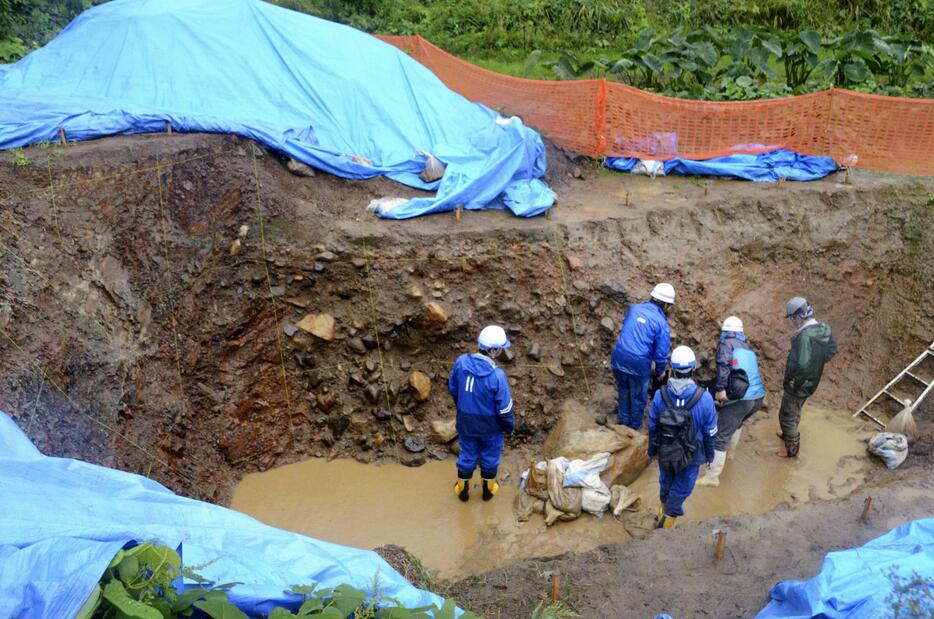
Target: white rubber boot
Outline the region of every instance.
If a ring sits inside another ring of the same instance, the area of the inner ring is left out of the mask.
[[[719,477],[725,465],[727,453],[726,451],[715,451],[715,456],[713,461],[707,468],[703,476],[697,480],[697,485],[702,486],[707,486],[716,487],[720,485]]]
[[[728,449],[729,458],[731,459],[734,457],[735,451],[740,441],[742,433],[742,426],[734,432],[729,444]]]

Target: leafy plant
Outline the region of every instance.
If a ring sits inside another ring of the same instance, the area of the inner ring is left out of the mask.
[[[650,29],[641,33],[634,45],[623,53],[622,58],[612,65],[609,72],[614,75],[625,75],[629,84],[647,87],[658,83],[658,76],[663,72],[663,63],[657,55],[652,53],[652,49],[661,39],[657,37],[655,31]]]
[[[197,610],[213,619],[248,619],[246,615],[229,601],[227,590],[239,583],[204,586],[208,581],[194,572],[193,568],[183,568],[178,554],[170,548],[146,542],[127,550],[120,550],[109,565],[101,579],[75,619],[175,619],[192,616]],[[433,605],[410,609],[393,599],[376,595],[370,600],[365,592],[343,583],[334,588],[319,588],[315,585],[293,585],[286,593],[301,596],[302,602],[294,613],[283,607],[273,608],[268,619],[294,619],[308,617],[322,619],[454,619],[455,603],[450,599],[440,607]],[[202,585],[179,593],[174,584],[183,576]],[[472,613],[463,613],[465,619],[478,619]],[[374,582],[374,591],[378,591],[378,582]]]
[[[26,155],[23,152],[22,148],[14,148],[9,151],[13,154],[13,158],[12,163],[15,167],[22,168],[28,166],[30,162]]]
[[[934,580],[913,570],[911,577],[903,577],[898,574],[895,567],[891,567],[887,576],[893,587],[892,591],[886,598],[886,603],[890,605],[891,612],[890,619],[909,619],[934,617]]]
[[[586,76],[597,67],[605,69],[607,64],[602,61],[581,59],[571,50],[562,50],[558,60],[545,62],[559,78],[567,80],[580,78]]]
[[[871,31],[855,31],[828,41],[828,45],[833,55],[820,65],[824,72],[831,80],[834,85],[841,87],[851,87],[864,82],[871,76],[870,62],[879,63],[878,56],[887,53],[887,46],[884,40],[875,32]]]
[[[819,65],[819,58],[824,42],[820,34],[813,30],[805,30],[798,32],[791,32],[784,35],[780,40],[781,48],[777,56],[783,63],[785,72],[785,82],[789,89],[798,89],[805,85],[814,71]]]
[[[19,37],[11,36],[0,38],[0,63],[8,63],[16,60],[25,55],[28,51],[23,41]]]
[[[540,602],[532,612],[531,619],[561,619],[573,617],[579,617],[579,614],[566,606],[560,599],[546,606],[544,602]]]
[[[894,38],[887,38],[881,46],[877,44],[877,52],[869,62],[869,66],[877,77],[882,76],[886,78],[889,85],[901,88],[905,88],[910,78],[915,77],[923,78],[927,70],[932,65],[932,51],[927,47],[917,42]]]
[[[781,52],[780,42],[770,33],[766,29],[743,28],[736,31],[729,39],[725,48],[726,53],[731,57],[732,61],[725,73],[730,77],[736,78],[742,76],[765,79],[773,79],[777,76],[769,61],[772,55],[778,56]]]

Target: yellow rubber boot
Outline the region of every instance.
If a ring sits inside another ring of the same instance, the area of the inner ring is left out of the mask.
[[[495,479],[482,479],[482,489],[483,491],[482,498],[484,501],[488,501],[492,499],[494,495],[498,492],[500,487],[498,483]]]
[[[462,502],[467,502],[469,499],[469,479],[458,479],[454,486],[454,492]]]
[[[675,522],[676,517],[663,514],[657,526],[658,529],[668,529],[673,527]]]

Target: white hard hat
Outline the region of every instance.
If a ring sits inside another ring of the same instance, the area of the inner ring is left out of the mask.
[[[743,333],[743,323],[741,319],[736,316],[728,316],[724,321],[722,325],[722,331],[726,331]]]
[[[509,348],[511,345],[503,328],[497,325],[491,325],[484,328],[480,333],[478,339],[478,345],[480,349],[485,350]]]
[[[692,369],[696,366],[696,358],[694,353],[691,348],[682,345],[675,348],[671,355],[670,363],[672,368],[682,371]]]
[[[665,303],[673,304],[675,300],[675,292],[673,286],[669,283],[658,283],[651,292],[651,297]]]

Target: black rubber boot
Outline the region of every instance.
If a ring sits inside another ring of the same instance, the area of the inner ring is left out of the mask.
[[[469,491],[470,479],[459,479],[454,486],[454,491],[458,498],[463,502],[469,502]]]
[[[483,491],[482,498],[484,501],[488,501],[492,499],[494,495],[498,492],[499,488],[498,482],[494,479],[482,479],[482,489]]]

